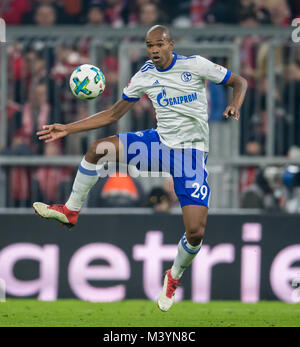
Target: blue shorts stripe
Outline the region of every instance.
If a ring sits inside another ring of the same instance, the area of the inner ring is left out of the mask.
[[[80,164],[78,168],[79,171],[84,174],[90,176],[94,176],[98,175],[97,171],[95,170],[90,170],[86,169]]]

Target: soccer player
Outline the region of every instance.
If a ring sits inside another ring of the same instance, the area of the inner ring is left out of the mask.
[[[169,171],[173,177],[175,190],[182,208],[185,232],[178,245],[178,251],[172,267],[167,272],[164,279],[163,288],[158,299],[158,306],[163,311],[168,311],[174,302],[174,294],[180,278],[200,249],[206,226],[210,191],[207,181],[206,162],[209,149],[207,104],[205,88],[205,79],[220,84],[225,84],[233,88],[233,98],[230,105],[224,111],[225,118],[232,117],[238,121],[247,88],[246,80],[227,69],[212,62],[198,55],[187,57],[178,55],[173,51],[174,43],[168,28],[157,24],[148,30],[145,39],[147,53],[150,58],[132,78],[128,85],[124,88],[122,98],[110,108],[85,119],[65,125],[60,124],[46,125],[37,134],[42,141],[50,142],[70,134],[100,128],[117,121],[129,111],[142,95],[147,94],[155,107],[157,120],[157,129],[126,133],[98,140],[91,144],[85,156],[80,163],[69,200],[63,205],[49,205],[36,201],[33,205],[36,212],[43,217],[55,219],[70,227],[76,225],[79,212],[90,190],[98,180],[99,165],[104,161],[124,161],[131,164],[136,153],[131,145],[142,144],[148,155],[142,155],[146,162],[136,164],[139,169],[143,164],[150,170]],[[158,164],[155,169],[151,166],[155,159]],[[155,145],[159,146],[159,151],[154,151]],[[115,150],[108,151],[109,146]]]

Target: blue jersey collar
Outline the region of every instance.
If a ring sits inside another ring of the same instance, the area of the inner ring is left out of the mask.
[[[156,67],[157,71],[162,72],[164,72],[170,70],[175,64],[177,59],[177,55],[174,51],[173,54],[173,59],[171,63],[168,67],[164,69],[160,69]]]

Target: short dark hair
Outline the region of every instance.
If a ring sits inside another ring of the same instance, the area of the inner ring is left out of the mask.
[[[161,25],[155,25],[151,27],[147,32],[146,36],[152,32],[155,31],[159,31],[167,36],[167,37],[171,42],[173,39],[171,33],[171,32],[168,27]]]

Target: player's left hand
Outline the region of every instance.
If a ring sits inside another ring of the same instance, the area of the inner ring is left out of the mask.
[[[228,117],[232,117],[236,120],[238,120],[240,116],[240,112],[239,112],[238,108],[232,105],[228,105],[230,106],[227,106],[223,114],[226,119],[230,118]]]

